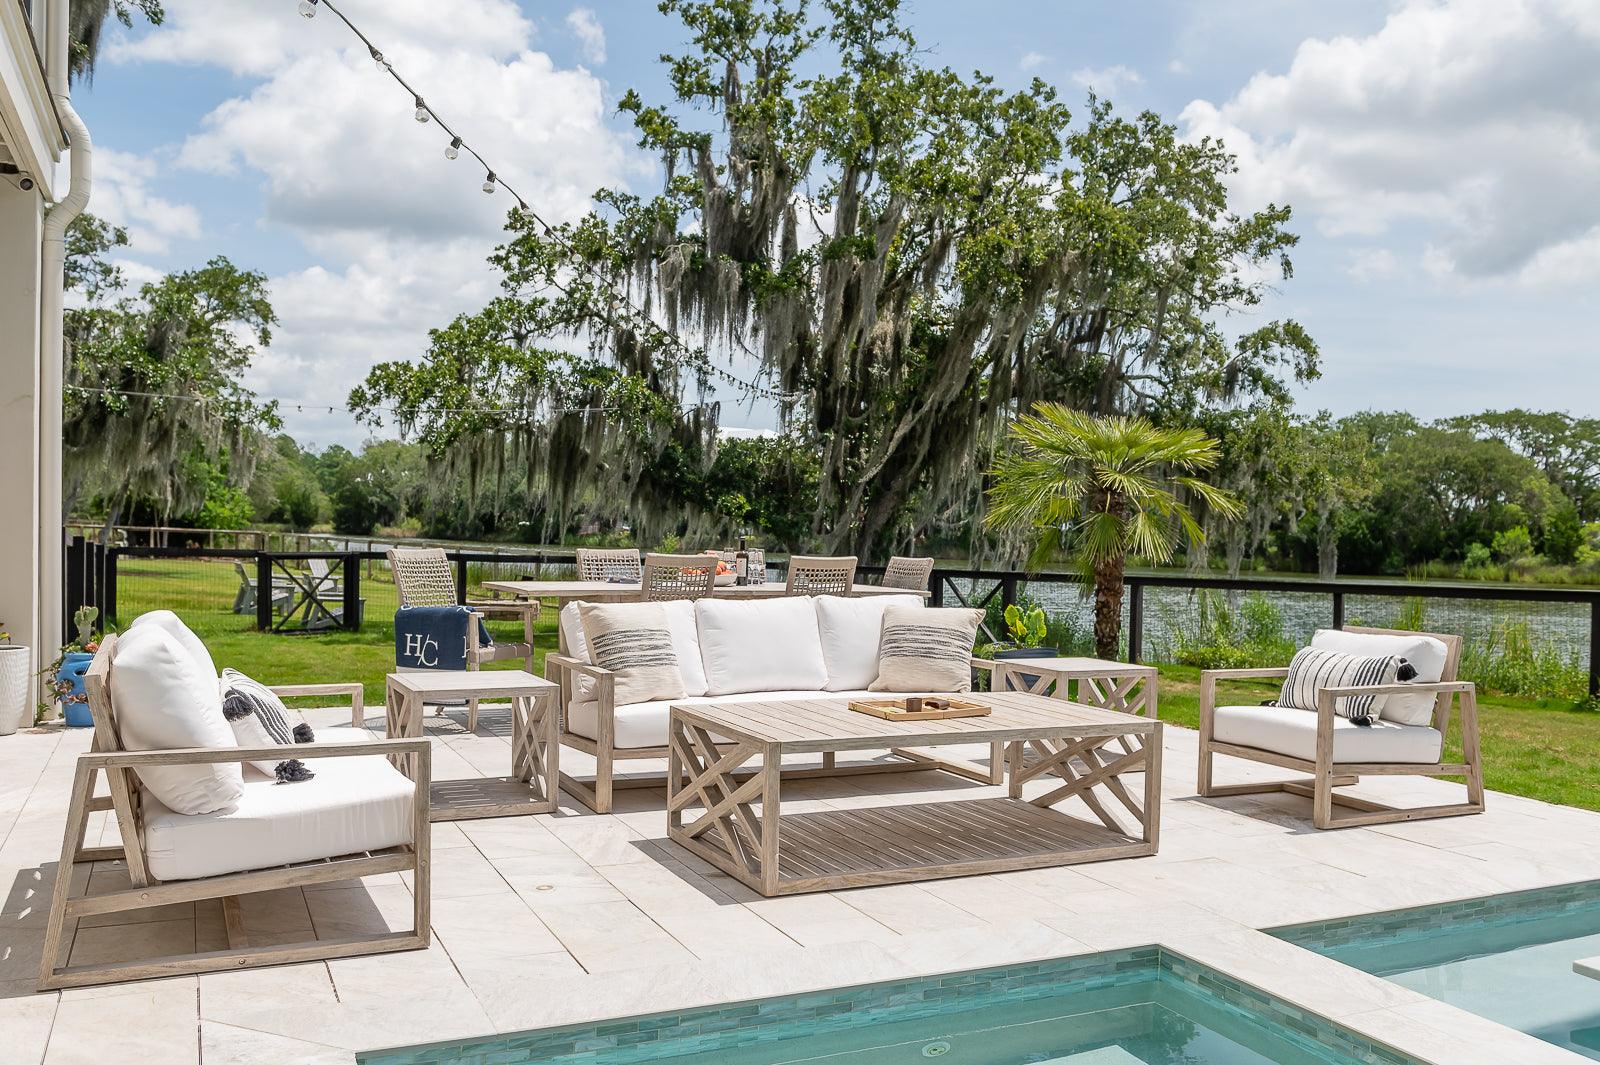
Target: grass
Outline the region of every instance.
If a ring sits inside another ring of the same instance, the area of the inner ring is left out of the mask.
[[[368,706],[382,706],[385,675],[394,668],[392,616],[397,606],[395,587],[380,564],[361,583],[366,609],[362,631],[295,635],[256,632],[253,616],[230,613],[239,582],[231,564],[194,560],[123,559],[119,566],[119,605],[122,623],[146,610],[164,607],[177,611],[207,644],[220,667],[231,666],[268,685],[320,681],[358,681],[364,684]],[[1540,699],[1480,692],[1480,727],[1487,782],[1490,789],[1600,811],[1600,774],[1595,773],[1595,751],[1600,748],[1600,711],[1569,699]],[[1164,720],[1189,727],[1198,725],[1199,668],[1191,666],[1161,665],[1160,715]],[[556,614],[549,603],[539,619],[535,650],[537,669],[542,672],[544,655],[556,647]],[[1242,702],[1258,702],[1276,695],[1276,684],[1245,682],[1225,688],[1229,698]],[[492,630],[502,639],[520,639],[520,625],[489,623]],[[520,661],[491,663],[484,668],[519,668]],[[1451,748],[1459,751],[1459,735],[1451,736]],[[475,598],[483,589],[468,588]]]

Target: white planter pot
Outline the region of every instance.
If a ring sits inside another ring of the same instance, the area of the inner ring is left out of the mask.
[[[18,645],[0,645],[0,736],[12,735],[26,722],[32,724],[32,661],[30,648]]]

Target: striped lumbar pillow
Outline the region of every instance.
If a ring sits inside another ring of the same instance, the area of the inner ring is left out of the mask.
[[[1291,662],[1277,702],[1279,706],[1304,710],[1317,710],[1317,692],[1322,688],[1395,684],[1402,659],[1393,656],[1363,657],[1306,647],[1297,652]],[[1360,725],[1368,725],[1379,718],[1386,696],[1362,695],[1341,697],[1334,701],[1335,713]]]
[[[916,607],[889,607],[884,612],[879,654],[879,677],[870,687],[873,691],[940,693],[964,693],[971,690],[971,655],[983,610],[961,608]]]
[[[224,714],[240,747],[255,747],[314,742],[314,733],[301,715],[288,708],[274,692],[235,669],[227,668],[222,671],[219,685]],[[315,774],[298,759],[258,761],[250,763],[264,773],[286,783],[311,779]]]
[[[666,611],[659,603],[601,604],[580,602],[579,611],[586,644],[593,663],[614,673],[613,699],[618,706],[655,700],[682,698],[686,693],[679,669]]]

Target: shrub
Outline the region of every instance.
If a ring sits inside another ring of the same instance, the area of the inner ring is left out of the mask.
[[[1196,593],[1197,619],[1192,625],[1175,624],[1168,618],[1170,641],[1164,656],[1175,663],[1203,668],[1243,668],[1286,664],[1296,651],[1294,641],[1285,634],[1282,612],[1262,594],[1254,593],[1242,600],[1237,611],[1230,609],[1224,596],[1208,591]]]
[[[1531,535],[1526,525],[1516,525],[1496,533],[1491,544],[1492,555],[1499,561],[1509,564],[1522,561],[1533,556],[1534,549]]]

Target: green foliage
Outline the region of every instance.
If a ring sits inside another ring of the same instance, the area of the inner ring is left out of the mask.
[[[1577,561],[1579,551],[1585,544],[1584,527],[1576,507],[1564,499],[1546,519],[1543,531],[1543,552],[1554,564],[1569,565]]]
[[[1582,699],[1587,693],[1587,673],[1576,650],[1564,651],[1550,642],[1536,639],[1531,627],[1526,621],[1502,621],[1476,629],[1464,638],[1459,675],[1488,690],[1510,694],[1573,699]]]
[[[1490,550],[1495,560],[1508,564],[1520,562],[1531,557],[1534,553],[1532,537],[1526,525],[1516,525],[1495,533]]]
[[[210,477],[204,501],[195,520],[198,528],[215,529],[249,529],[255,517],[254,505],[248,495],[240,488],[230,483],[222,471],[213,468],[210,472]]]
[[[727,517],[734,528],[753,527],[785,546],[790,552],[800,551],[810,538],[811,516],[818,497],[820,469],[816,455],[788,436],[721,440],[706,480],[707,509]]]
[[[165,13],[161,0],[72,0],[69,6],[69,58],[71,79],[92,81],[103,39],[105,22],[113,16],[123,27],[132,27],[134,11],[139,11],[153,25],[160,25],[164,20]]]
[[[1463,560],[1463,571],[1467,574],[1480,574],[1486,571],[1492,562],[1493,554],[1490,548],[1478,542],[1474,542],[1467,545]]]
[[[1014,603],[1005,608],[1003,614],[1006,630],[1014,644],[1020,647],[1030,648],[1042,646],[1048,634],[1048,626],[1045,611],[1040,606],[1033,606],[1026,610]]]
[[[1203,590],[1195,594],[1196,619],[1192,624],[1166,618],[1171,642],[1161,656],[1179,664],[1204,668],[1246,668],[1287,665],[1297,649],[1293,640],[1285,633],[1282,613],[1269,599],[1258,593],[1244,597],[1236,611],[1230,608],[1225,595]]]

